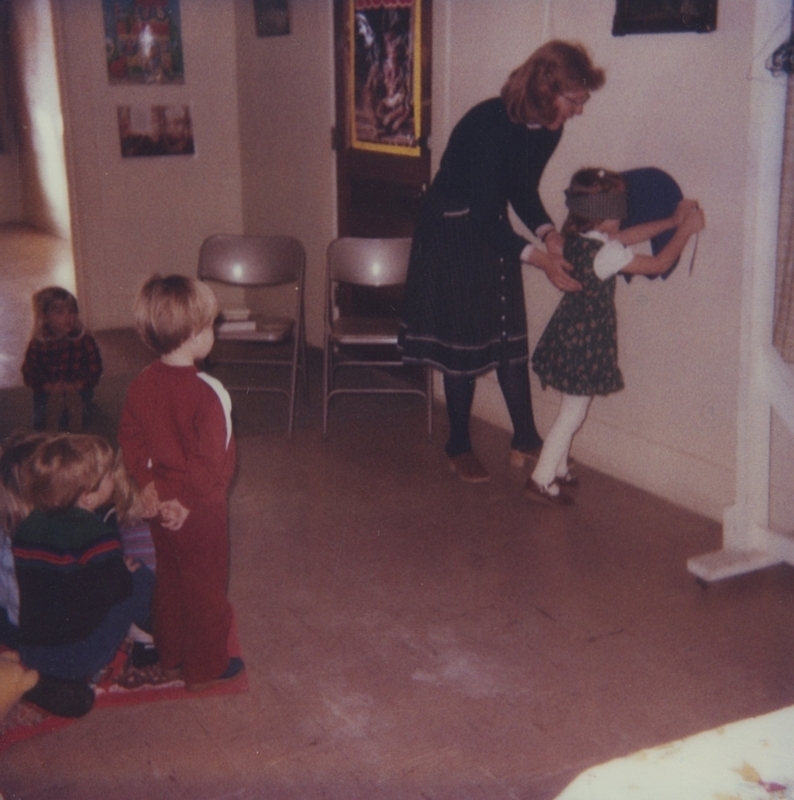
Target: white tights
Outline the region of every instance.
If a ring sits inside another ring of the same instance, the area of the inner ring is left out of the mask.
[[[556,494],[556,486],[551,486],[556,477],[564,477],[568,471],[568,457],[573,437],[584,421],[592,397],[562,394],[560,406],[557,417],[545,439],[537,465],[531,477],[539,485],[550,489],[551,493]]]

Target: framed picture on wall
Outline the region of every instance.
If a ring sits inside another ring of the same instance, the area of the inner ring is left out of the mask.
[[[418,0],[351,0],[349,28],[350,33],[348,74],[352,133],[351,142],[354,149],[415,156],[420,155],[421,121],[421,4]]]
[[[254,7],[257,37],[288,35],[290,32],[289,0],[254,0]]]
[[[717,15],[717,0],[616,0],[616,11],[614,16],[612,33],[616,36],[628,34],[682,32],[709,32],[716,29]]]
[[[179,0],[102,0],[105,31],[105,47],[109,82],[114,83],[184,83],[184,71]]]
[[[118,122],[122,157],[127,158],[148,156],[193,155],[195,151],[190,110],[189,105],[126,105],[117,107]]]

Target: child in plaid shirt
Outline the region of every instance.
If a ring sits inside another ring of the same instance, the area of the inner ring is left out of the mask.
[[[80,431],[87,418],[87,410],[102,372],[102,363],[99,349],[92,335],[85,330],[79,318],[77,300],[71,293],[61,287],[48,287],[35,293],[33,297],[34,323],[33,334],[27,349],[22,368],[24,383],[33,390],[34,408],[34,429],[55,431],[65,428],[72,432]]]

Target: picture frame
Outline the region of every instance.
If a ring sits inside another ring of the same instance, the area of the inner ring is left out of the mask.
[[[612,35],[619,36],[630,34],[690,32],[704,33],[714,31],[717,24],[717,0],[616,0],[616,9],[613,22]]]
[[[254,0],[254,9],[256,24],[256,32],[258,37],[279,36],[288,35],[290,31],[290,19],[289,0]]]
[[[173,104],[171,105],[125,105],[117,107],[117,112],[121,152],[122,158],[132,158],[152,156],[164,156],[195,155],[195,149],[190,106],[185,104]]]
[[[153,0],[149,3],[136,0],[102,0],[105,35],[105,51],[109,83],[114,84],[184,84],[184,67],[179,0]]]
[[[350,0],[348,82],[351,140],[351,148],[397,155],[417,156],[421,154],[421,140],[422,32],[420,0]]]

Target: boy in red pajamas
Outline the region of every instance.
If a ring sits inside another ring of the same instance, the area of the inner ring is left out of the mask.
[[[164,670],[175,677],[181,674],[188,690],[197,691],[239,675],[245,667],[241,659],[230,656],[226,647],[233,613],[227,595],[229,552],[227,521],[227,490],[235,469],[236,447],[231,425],[231,398],[218,380],[196,370],[195,361],[206,358],[214,342],[213,322],[218,312],[216,297],[205,283],[178,275],[152,277],[142,286],[135,303],[135,326],[144,343],[161,356],[138,375],[128,390],[118,437],[127,468],[141,489],[147,515],[150,519],[156,557],[156,581],[152,605],[155,642]]]

